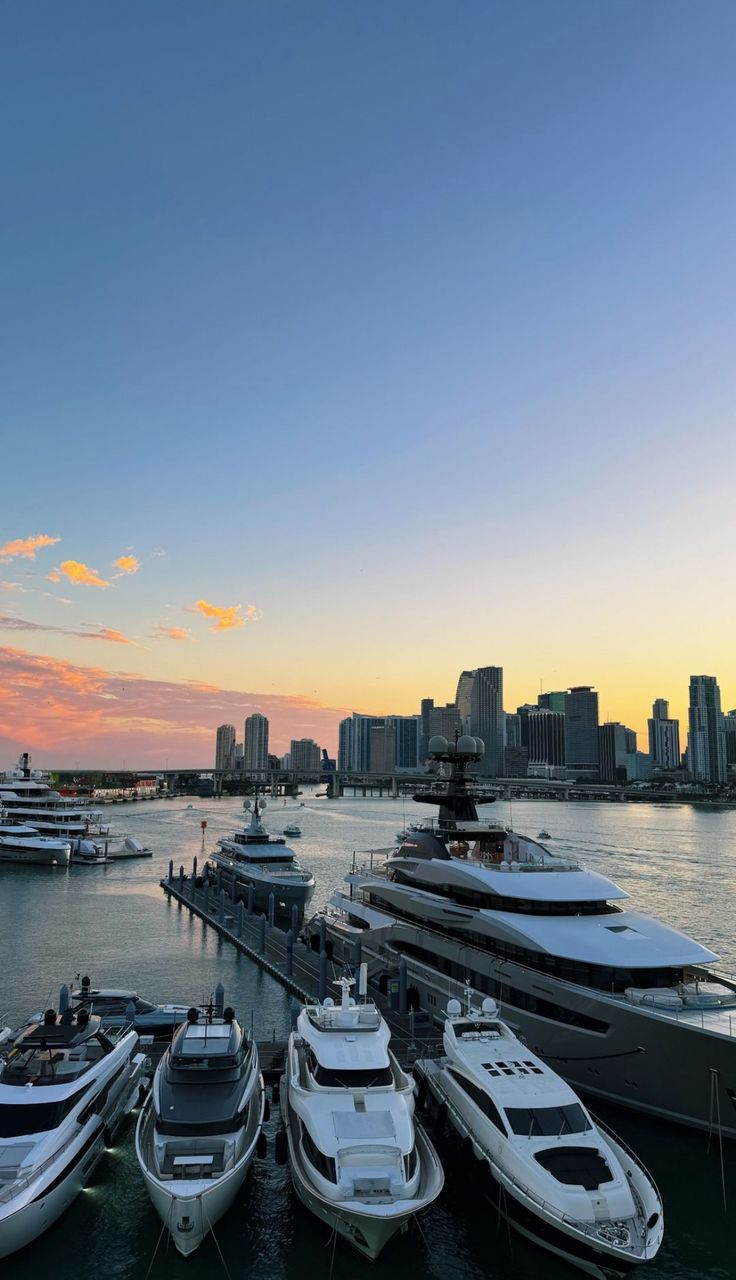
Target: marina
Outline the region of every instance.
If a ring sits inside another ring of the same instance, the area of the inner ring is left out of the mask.
[[[135,835],[154,849],[154,861],[103,865],[93,877],[81,868],[3,868],[4,909],[11,894],[15,919],[35,933],[39,904],[44,902],[51,931],[45,953],[40,932],[33,953],[43,960],[46,989],[69,973],[70,956],[78,950],[66,933],[65,915],[74,910],[76,931],[98,942],[79,959],[100,983],[184,1003],[206,997],[221,980],[246,1026],[252,1009],[259,1052],[270,1043],[279,1062],[295,1005],[319,995],[319,955],[296,936],[288,975],[287,937],[291,920],[268,924],[265,953],[260,955],[261,918],[243,911],[243,937],[238,937],[238,906],[227,894],[223,920],[219,919],[222,900],[212,883],[207,910],[194,880],[195,901],[187,898],[195,856],[202,867],[202,820],[208,821],[205,857],[219,834],[232,828],[238,801],[218,801],[216,807],[179,801],[163,808],[142,805],[135,810]],[[675,1258],[681,1275],[729,1275],[730,1258],[717,1144],[700,1135],[597,1103],[605,1118],[654,1173],[665,1201],[666,1233],[659,1255],[645,1267],[649,1276],[670,1276]],[[324,1257],[329,1231],[295,1202],[287,1167],[275,1163],[275,1140],[281,1123],[277,1104],[263,1128],[270,1148],[266,1160],[255,1159],[240,1197],[214,1230],[232,1274],[286,1277],[292,1274],[291,1250],[296,1240],[308,1275],[326,1275]],[[427,1276],[472,1274],[486,1255],[483,1196],[463,1182],[464,1152],[460,1136],[447,1133],[439,1146],[447,1184],[419,1229],[394,1239],[376,1264],[363,1260],[338,1242],[333,1261],[333,1275],[375,1274],[398,1278],[420,1251]],[[157,1240],[155,1216],[138,1177],[129,1125],[121,1145],[102,1163],[90,1189],[69,1210],[64,1223],[92,1240],[90,1256],[74,1274],[94,1276],[94,1259],[103,1247],[121,1258],[126,1277],[146,1273]],[[330,814],[310,799],[301,814],[303,860],[317,878],[314,906],[321,907],[348,870],[352,849],[390,845],[396,829],[396,804],[368,800]],[[400,992],[378,993],[401,1060],[437,1056],[440,1031],[391,1008]],[[493,1273],[502,1278],[543,1267],[546,1276],[570,1276],[570,1268],[514,1234],[511,1246],[503,1232],[494,1248]],[[581,852],[587,862],[620,857],[617,879],[628,862],[649,898],[664,890],[660,870],[645,849],[627,857],[625,830],[622,854],[603,852],[604,840]],[[29,1249],[4,1261],[4,1271],[14,1280],[29,1280],[60,1228],[55,1228]],[[37,1004],[41,973],[22,973],[2,1021],[14,1025],[35,1005],[27,984],[33,978]],[[685,1195],[676,1173],[686,1163],[691,1187],[696,1184],[697,1236],[680,1225],[677,1207]],[[683,916],[713,909],[711,872],[701,863],[697,891],[680,899]],[[195,1275],[221,1266],[216,1244],[207,1239],[184,1265]],[[692,830],[663,836],[669,857],[688,864]],[[159,1249],[153,1274],[178,1275],[175,1255]],[[559,811],[555,816],[556,843],[569,850],[582,836],[561,829]],[[730,1191],[734,1169],[732,1143],[724,1144],[725,1184]],[[112,1223],[104,1208],[122,1197],[126,1215]],[[675,922],[703,936],[705,924],[679,917]],[[180,892],[177,875],[186,858],[187,872]],[[671,904],[655,908],[672,919]],[[708,940],[720,931],[717,913]],[[329,966],[330,983],[342,966]],[[282,1206],[275,1218],[267,1206]]]

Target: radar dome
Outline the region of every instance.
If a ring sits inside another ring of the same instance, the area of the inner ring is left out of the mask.
[[[476,748],[476,752],[480,755],[485,755],[485,744],[484,740],[479,737],[475,737]]]
[[[485,997],[482,1002],[482,1012],[488,1015],[495,1015],[497,1012],[497,1005],[495,1000],[490,997]]]
[[[446,754],[448,749],[448,741],[443,735],[435,735],[430,738],[428,745],[428,750],[430,754]]]
[[[457,746],[458,753],[469,754],[477,754],[477,746],[476,739],[470,735],[463,735],[458,739]]]
[[[323,1002],[323,1007],[330,1008],[334,1007],[334,998],[327,996]]]
[[[450,999],[447,1005],[447,1012],[448,1016],[455,1017],[460,1015],[462,1011],[462,1007],[460,1001],[456,999]]]

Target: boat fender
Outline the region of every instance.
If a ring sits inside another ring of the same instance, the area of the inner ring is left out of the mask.
[[[281,1129],[275,1134],[274,1151],[276,1164],[282,1166],[287,1163],[288,1155],[288,1139],[285,1129]]]
[[[419,1081],[417,1087],[417,1100],[419,1108],[423,1110],[425,1109],[427,1101],[428,1089],[428,1085],[426,1077],[422,1076]]]
[[[266,1124],[270,1119],[270,1104],[268,1098],[265,1098],[264,1103],[263,1120]]]
[[[256,1153],[258,1158],[262,1159],[266,1157],[268,1148],[268,1144],[266,1136],[262,1131],[258,1137],[256,1147]]]
[[[278,1104],[280,1099],[280,1087],[278,1082],[274,1082],[272,1086],[272,1100],[274,1104]]]

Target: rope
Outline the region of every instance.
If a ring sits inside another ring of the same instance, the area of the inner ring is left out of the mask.
[[[209,1230],[215,1243],[227,1280],[232,1280],[231,1276],[224,1257],[213,1227],[205,1210],[204,1201],[202,1201],[202,1210]]]
[[[147,1280],[151,1273],[155,1260],[164,1232],[167,1228],[167,1221],[164,1220],[149,1265],[146,1275],[145,1280]],[[168,1215],[170,1216],[171,1209]]]

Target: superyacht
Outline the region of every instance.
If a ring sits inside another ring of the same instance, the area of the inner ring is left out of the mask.
[[[257,793],[253,806],[246,800],[243,807],[246,814],[250,814],[249,825],[236,830],[230,837],[218,839],[216,850],[210,856],[215,869],[219,869],[224,883],[233,890],[233,897],[247,899],[252,896],[252,908],[258,912],[268,912],[271,894],[277,914],[287,914],[295,904],[301,914],[316,890],[314,876],[299,863],[295,852],[286,845],[284,837],[269,834],[260,818],[266,802],[259,803]]]
[[[429,789],[415,794],[415,801],[436,806],[438,814],[392,849],[375,851],[362,867],[354,859],[345,890],[335,893],[327,923],[328,948],[334,958],[350,962],[359,939],[363,957],[380,958],[389,972],[406,959],[411,1001],[438,1014],[450,995],[460,999],[466,984],[502,1002],[510,1023],[525,1036],[529,1046],[576,1088],[674,1121],[736,1138],[736,979],[717,972],[717,955],[691,938],[652,917],[621,905],[628,895],[612,881],[531,838],[478,819],[477,805],[493,802],[495,796],[473,792],[467,771],[481,759],[483,743],[465,734],[452,742],[437,736],[430,741],[430,752],[442,773]],[[318,919],[306,926],[312,947],[320,946]]]

